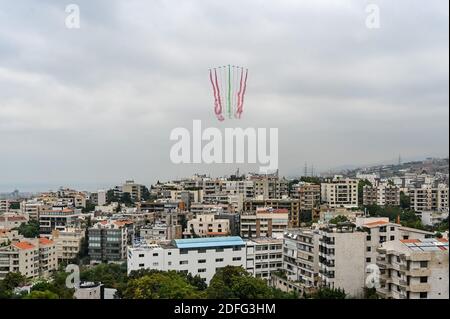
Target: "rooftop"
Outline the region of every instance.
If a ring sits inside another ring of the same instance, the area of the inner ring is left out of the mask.
[[[198,248],[226,247],[239,246],[243,246],[245,244],[241,237],[235,236],[228,236],[226,237],[218,237],[204,238],[182,239],[177,239],[173,240],[174,246],[181,249]]]

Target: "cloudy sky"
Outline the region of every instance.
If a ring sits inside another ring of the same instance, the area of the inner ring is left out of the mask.
[[[140,1],[128,0],[16,1],[0,0],[0,191],[25,190],[43,190],[61,185],[76,186],[92,189],[117,184],[128,178],[147,184],[199,172],[215,175],[235,171],[236,165],[175,165],[170,162],[169,151],[173,144],[168,137],[174,127],[192,127],[192,120],[201,119],[204,126],[229,127],[279,127],[279,171],[284,175],[302,174],[305,161],[314,165],[317,172],[345,165],[358,165],[394,161],[400,153],[404,159],[431,156],[449,156],[449,64],[449,31],[448,1],[390,0],[383,1],[287,0],[268,1],[264,0],[164,0]],[[212,94],[207,72],[211,66],[233,64],[247,66],[250,70],[243,120],[220,123],[214,118]],[[380,29],[366,28],[366,5],[373,2],[380,7]],[[66,28],[66,4],[76,3],[80,9],[80,29]],[[254,167],[240,166],[242,170],[258,170]]]

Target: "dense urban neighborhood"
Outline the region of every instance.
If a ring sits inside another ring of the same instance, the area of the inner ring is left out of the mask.
[[[111,188],[92,192],[62,187],[58,190],[24,194],[19,191],[0,195],[0,298],[58,299],[235,298],[254,299],[267,298],[339,299],[348,298],[434,299],[449,298],[448,205],[449,177],[449,160],[430,158],[422,161],[355,169],[320,175],[306,169],[299,177],[281,177],[277,171],[272,174],[242,174],[238,171],[230,176],[214,177],[199,174],[177,180],[159,181],[147,186],[131,179]],[[75,274],[74,267],[79,270],[79,278],[74,277],[72,286],[66,283]]]

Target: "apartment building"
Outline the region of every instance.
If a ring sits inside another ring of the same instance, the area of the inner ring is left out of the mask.
[[[383,298],[396,299],[449,299],[449,264],[448,239],[409,239],[407,240],[398,240],[384,243],[378,250],[380,255],[377,260],[377,264],[380,269],[380,285],[377,289],[377,293]]]
[[[317,184],[307,183],[302,183],[296,187],[294,191],[290,196],[295,199],[299,199],[300,205],[302,211],[312,211],[320,205],[321,195],[321,186]]]
[[[54,241],[44,237],[38,238],[39,256],[39,274],[41,277],[48,278],[52,273],[58,269],[58,262],[57,249]]]
[[[260,196],[264,199],[273,199],[287,197],[289,196],[289,182],[285,179],[280,179],[277,177],[272,177],[266,176],[264,177],[260,177],[253,179],[254,187],[254,196],[256,197]]]
[[[199,214],[193,219],[188,221],[186,230],[182,233],[185,238],[196,237],[201,237],[226,236],[230,234],[230,224],[228,219],[216,219],[214,214]]]
[[[4,212],[8,212],[9,210],[10,204],[8,200],[0,199],[0,213]]]
[[[330,226],[319,230],[319,277],[321,281],[320,285],[330,288],[337,288],[344,289],[347,294],[354,297],[362,297],[364,290],[366,273],[365,266],[365,241],[366,233],[357,231],[354,224],[348,223],[344,223],[337,226]]]
[[[148,225],[140,228],[139,233],[140,238],[150,242],[167,241],[175,239],[182,239],[182,225],[174,225],[163,223],[158,222],[152,225]]]
[[[345,207],[346,208],[358,208],[358,180],[354,179],[346,178],[339,176],[335,176],[335,178],[325,183],[321,183],[321,198],[322,202],[327,204],[331,208]]]
[[[20,225],[28,222],[28,219],[26,215],[19,214],[15,213],[3,213],[1,214],[0,215],[0,229],[9,229],[18,228]]]
[[[236,194],[241,194],[243,195],[243,199],[250,199],[255,197],[255,186],[253,181],[224,181],[222,187],[222,191],[226,193],[231,195]]]
[[[52,238],[55,242],[57,255],[58,260],[66,262],[71,261],[76,259],[81,250],[82,242],[85,237],[85,230],[80,228],[68,227],[62,230],[56,230],[52,231]]]
[[[272,273],[282,268],[283,262],[283,240],[275,238],[256,238],[246,241],[246,269],[255,277],[270,280]]]
[[[89,199],[92,204],[96,206],[105,206],[107,202],[107,192],[104,190],[97,190],[99,191],[90,194],[90,198]]]
[[[129,193],[132,200],[135,201],[141,201],[142,199],[145,188],[145,186],[140,184],[135,183],[134,180],[128,180],[122,185],[121,189],[121,193]]]
[[[96,224],[92,227],[88,229],[88,253],[92,263],[111,262],[120,262],[126,260],[126,251],[128,236],[128,229],[124,223],[116,221],[103,221]]]
[[[289,212],[285,209],[274,209],[270,207],[258,208],[254,213],[242,213],[240,217],[241,226],[240,224],[241,237],[246,238],[254,238],[267,237],[282,238],[284,231],[288,228],[289,222]]]
[[[366,205],[391,206],[400,206],[400,190],[397,186],[391,185],[383,185],[373,186],[367,185],[363,187],[363,204]]]
[[[410,188],[408,191],[408,195],[410,196],[410,200],[411,208],[417,212],[430,211],[448,211],[448,196],[449,190],[448,186],[442,184],[437,187],[433,187],[429,185],[424,185],[420,188]]]
[[[51,207],[47,206],[41,202],[36,200],[28,200],[26,201],[22,201],[20,205],[21,211],[23,213],[28,215],[30,220],[39,220],[39,216],[41,211],[45,210],[49,210],[50,208]]]
[[[18,272],[30,279],[41,277],[48,278],[53,271],[57,270],[58,266],[55,243],[53,241],[46,238],[39,238],[35,239],[25,239],[15,242],[8,246],[0,247],[0,279],[4,278],[8,272]]]
[[[133,247],[128,247],[127,264],[128,273],[142,269],[153,269],[165,271],[180,271],[192,274],[194,276],[198,275],[206,280],[208,284],[218,269],[222,268],[228,265],[235,266],[241,266],[245,268],[246,264],[246,253],[245,242],[239,237],[212,237],[208,238],[182,239],[173,240],[169,245],[160,244],[158,245],[137,245]]]
[[[59,208],[55,208],[50,210],[44,210],[40,212],[39,217],[40,232],[44,234],[50,234],[54,230],[62,230],[67,227],[75,225],[81,213],[80,209]]]
[[[390,222],[388,218],[383,218],[376,217],[372,218],[357,218],[355,225],[366,233],[365,244],[365,261],[366,263],[365,268],[367,273],[369,264],[375,264],[378,256],[378,252],[377,249],[384,243],[389,241],[413,239],[419,239],[419,240],[433,237],[435,233],[402,226],[398,224]]]
[[[298,284],[298,288],[302,291],[308,290],[318,286],[319,276],[319,230],[306,229],[289,229],[284,233],[283,244],[283,269],[289,282]]]
[[[281,198],[283,199],[253,199],[244,201],[244,206],[243,213],[251,213],[255,212],[259,208],[265,208],[270,207],[274,209],[285,209],[288,211],[289,221],[289,227],[294,228],[300,226],[300,218],[301,204],[299,199]]]

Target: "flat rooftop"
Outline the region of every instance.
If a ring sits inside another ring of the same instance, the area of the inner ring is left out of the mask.
[[[245,244],[241,237],[235,236],[228,236],[226,237],[214,237],[204,238],[182,239],[177,239],[173,240],[174,246],[181,249],[198,248],[226,247],[239,246],[244,246]]]

